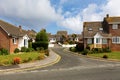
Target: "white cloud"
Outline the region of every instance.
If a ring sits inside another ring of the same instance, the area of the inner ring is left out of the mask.
[[[50,0],[11,0],[13,1],[9,0],[0,0],[0,16],[9,17],[14,18],[14,20],[19,21],[20,24],[26,25],[26,24],[30,26],[32,25],[34,26],[38,26],[36,27],[44,25],[52,21],[56,21],[62,18],[62,16],[58,13],[56,12],[54,6],[53,8],[50,2]]]
[[[110,16],[120,16],[120,12],[119,8],[120,4],[120,0],[107,0],[107,3],[106,4],[102,6],[103,13],[110,14]]]
[[[74,17],[70,17],[63,20],[59,22],[59,25],[64,26],[66,28],[71,30],[72,31],[79,33],[81,33],[82,29],[82,25],[81,27],[82,24],[80,16],[76,16]]]
[[[89,4],[87,8],[83,9],[82,13],[81,14],[83,18],[83,21],[100,21],[101,19],[101,15],[102,15],[100,11],[100,13],[96,11],[100,10],[98,6],[95,4]]]
[[[69,0],[60,0],[60,5],[61,5],[67,2]]]
[[[70,16],[62,21],[61,24],[63,26],[67,28],[68,29],[70,29],[75,32],[79,32],[79,34],[82,30],[83,24],[83,22],[92,21],[102,21],[103,19],[106,15],[107,14],[109,14],[109,16],[120,16],[120,9],[119,11],[120,0],[107,0],[107,1],[106,3],[97,5],[98,4],[90,4],[80,12],[76,15],[74,16],[70,17],[72,16],[69,15],[73,14],[70,12],[66,12],[65,15],[66,16]]]
[[[60,5],[58,5],[58,9],[57,7],[55,11],[55,9],[50,2],[50,0],[11,0],[0,0],[0,17],[5,17],[9,20],[13,20],[12,21],[21,25],[28,26],[32,26],[38,29],[40,29],[40,27],[44,27],[45,24],[45,27],[48,23],[53,22],[57,22],[59,26],[65,27],[65,28],[78,33],[81,33],[84,21],[97,21],[102,20],[105,16],[106,14],[110,14],[110,16],[120,16],[120,9],[119,11],[120,0],[107,0],[107,2],[106,3],[97,5],[98,4],[90,4],[85,8],[80,11],[78,10],[80,9],[74,9],[74,10],[70,12],[71,11],[63,11],[64,6],[62,6],[65,2],[66,4],[68,0],[60,0]],[[79,11],[74,11],[77,10]],[[62,14],[64,15],[61,15]]]

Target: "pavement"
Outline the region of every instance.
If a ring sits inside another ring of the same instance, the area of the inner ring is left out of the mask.
[[[1,73],[5,73],[18,72],[25,71],[37,69],[44,67],[50,66],[54,64],[59,62],[61,58],[61,56],[60,56],[50,49],[49,55],[50,54],[49,56],[42,60],[37,61],[33,62],[20,64],[16,65],[8,66],[0,66],[0,75]]]

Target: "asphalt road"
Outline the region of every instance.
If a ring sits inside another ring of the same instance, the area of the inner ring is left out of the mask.
[[[62,58],[59,63],[56,64],[48,67],[35,70],[31,71],[26,71],[18,73],[12,73],[1,75],[0,76],[0,80],[120,80],[120,63],[118,62],[113,62],[103,61],[92,59],[87,58],[82,56],[83,57],[75,55],[70,52],[65,51],[63,48],[54,48],[53,50],[61,56]]]

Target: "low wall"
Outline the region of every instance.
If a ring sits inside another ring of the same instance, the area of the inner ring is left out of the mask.
[[[54,44],[49,44],[48,47],[54,47]]]
[[[71,44],[73,45],[66,44],[68,45],[63,44],[62,47],[69,47],[67,48],[72,47],[76,47],[76,44]]]

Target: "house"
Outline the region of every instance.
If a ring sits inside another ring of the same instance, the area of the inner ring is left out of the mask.
[[[56,38],[56,39],[58,42],[62,42],[66,41],[68,34],[68,32],[66,31],[57,31]]]
[[[32,42],[35,42],[36,37],[37,33],[37,32],[32,29],[33,30],[30,30],[26,31],[28,36],[29,36],[29,40]]]
[[[108,13],[105,18],[104,17],[103,21],[89,22],[84,22],[83,27],[83,38],[84,48],[85,48],[89,45],[90,45],[94,48],[101,48],[108,47],[113,51],[120,51],[120,17],[109,17]]]
[[[29,38],[25,30],[23,30],[21,26],[17,27],[4,21],[0,20],[0,48],[4,48],[8,50],[10,52],[8,53],[13,53],[16,48],[22,49],[20,48],[22,47],[28,47],[28,42]]]

